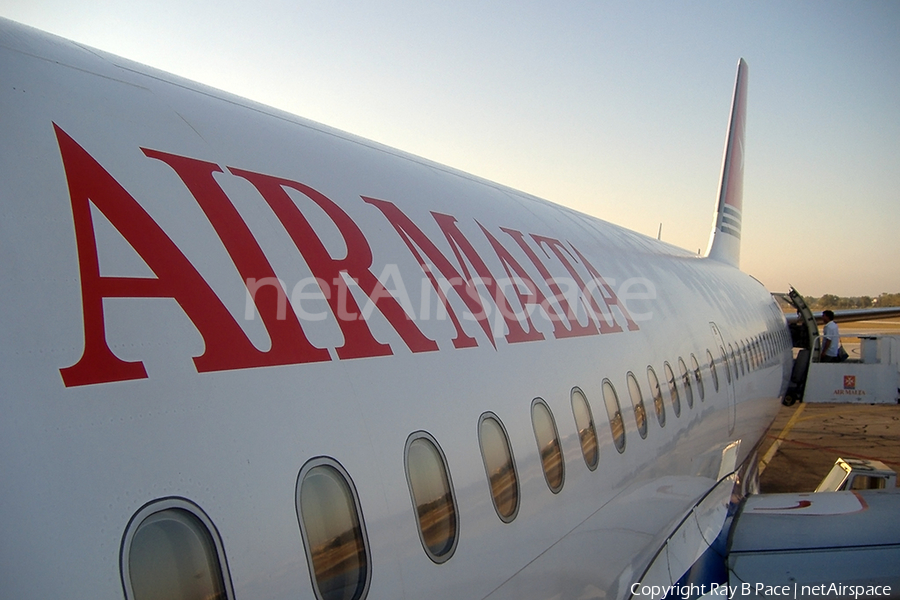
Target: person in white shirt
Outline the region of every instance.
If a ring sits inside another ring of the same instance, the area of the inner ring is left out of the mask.
[[[825,310],[822,315],[825,322],[823,330],[822,346],[820,356],[820,362],[839,362],[840,337],[837,323],[834,320],[834,313],[830,310]]]

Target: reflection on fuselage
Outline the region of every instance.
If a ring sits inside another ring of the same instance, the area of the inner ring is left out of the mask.
[[[360,525],[352,494],[346,482],[337,470],[328,465],[318,465],[309,470],[302,482],[299,492],[299,506],[317,587],[323,600],[355,600],[360,598],[365,588],[367,561]]]
[[[409,480],[423,541],[434,560],[444,560],[455,544],[457,527],[455,505],[453,500],[449,478],[444,461],[435,443],[425,437],[418,437],[409,444],[407,452],[407,464]]]
[[[533,404],[532,416],[534,431],[540,453],[542,465],[548,485],[552,491],[558,492],[563,484],[564,468],[560,446],[554,421],[548,407],[541,401],[537,401]]]
[[[426,504],[421,504],[416,508],[425,544],[432,553],[437,556],[443,556],[452,546],[454,541],[456,516],[453,506],[452,498],[449,493],[444,496]]]
[[[179,509],[167,509],[151,515],[139,525],[132,541],[129,553],[129,578],[134,600],[225,600],[225,593],[214,544],[205,527],[189,512]]]
[[[493,416],[484,416],[481,421],[480,428],[480,440],[485,467],[490,481],[491,491],[496,509],[503,520],[510,520],[514,517],[518,507],[519,491],[517,479],[511,452],[506,434],[501,424]]]
[[[586,399],[582,391],[578,388],[573,388],[571,395],[571,401],[583,455],[586,463],[589,469],[593,470],[597,467],[599,460],[599,450],[593,417]]]

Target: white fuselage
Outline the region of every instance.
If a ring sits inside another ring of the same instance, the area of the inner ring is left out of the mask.
[[[203,509],[221,538],[234,598],[315,598],[294,501],[299,471],[312,457],[330,457],[346,470],[358,494],[370,551],[369,598],[626,598],[681,519],[722,478],[747,461],[777,410],[792,360],[781,314],[766,289],[739,270],[546,202],[308,122],[7,24],[0,31],[2,161],[0,165],[0,254],[3,264],[0,394],[3,491],[0,495],[0,581],[8,598],[122,599],[122,538],[137,510],[159,498],[183,498]],[[451,558],[438,565],[423,552],[404,465],[406,439],[416,431],[429,432],[445,454],[458,506],[458,544]],[[508,431],[520,484],[520,506],[512,522],[502,522],[493,506],[478,438],[479,418],[489,410]],[[545,481],[531,419],[533,399],[543,398],[556,420],[566,468],[562,489],[554,494]],[[593,412],[601,457],[595,471],[586,466],[573,416],[571,390],[581,388]],[[624,422],[625,450],[616,451],[602,390],[606,378],[616,389]],[[278,302],[249,299],[247,279],[264,279],[271,270],[285,291],[279,316]],[[648,423],[646,440],[640,434],[625,378],[631,371],[642,389]],[[382,281],[389,297],[373,306],[364,287],[349,281],[367,273]],[[647,380],[648,365],[660,379],[666,414],[665,428],[658,421]],[[663,366],[674,369],[682,408],[676,417]],[[721,347],[753,348],[728,368],[722,360]],[[100,167],[140,208],[136,209],[95,174]],[[689,407],[678,359],[687,363],[694,404]],[[529,280],[546,304],[522,302]],[[297,211],[277,212],[280,188]],[[705,397],[701,399],[690,355],[698,360]],[[714,390],[707,350],[715,360],[720,389]],[[417,255],[446,295],[445,307]],[[198,292],[192,268],[211,291]],[[98,273],[87,276],[93,251]],[[204,185],[182,178],[189,169]],[[172,246],[157,243],[162,231]]]

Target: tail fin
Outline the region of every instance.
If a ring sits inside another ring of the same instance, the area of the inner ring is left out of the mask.
[[[738,64],[731,115],[726,141],[716,214],[707,252],[707,257],[739,268],[742,208],[744,150],[748,73],[748,66],[744,60],[740,59]]]

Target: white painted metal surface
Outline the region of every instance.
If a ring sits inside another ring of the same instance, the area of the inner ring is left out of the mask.
[[[200,509],[221,538],[225,575],[235,598],[314,598],[295,501],[299,470],[316,456],[337,462],[352,480],[365,524],[371,560],[370,598],[626,598],[662,548],[681,544],[687,552],[670,558],[667,576],[679,578],[723,519],[720,505],[694,507],[752,455],[754,447],[777,411],[792,359],[781,312],[761,284],[732,267],[734,240],[718,245],[722,260],[709,260],[618,227],[399,152],[4,21],[0,26],[0,211],[0,247],[4,276],[0,297],[0,439],[4,484],[0,499],[0,581],[8,598],[123,599],[122,543],[130,521],[149,503],[170,497]],[[404,466],[404,444],[414,431],[425,431],[441,444],[458,502],[459,538],[453,557],[438,565],[423,551]],[[514,521],[504,524],[493,509],[477,437],[479,416],[493,411],[508,430],[520,482],[521,503]],[[566,468],[564,488],[553,494],[544,481],[529,409],[539,396],[555,415]],[[594,472],[585,466],[569,400],[575,385],[585,392],[595,419],[601,463]],[[616,451],[601,393],[604,378],[616,386],[624,418],[625,448]],[[634,371],[644,392],[650,428],[645,440],[639,435],[625,380]],[[666,425],[660,426],[647,385],[648,365],[662,378]],[[692,374],[678,378],[678,360],[698,357],[705,398]],[[662,374],[665,361],[676,369],[680,417]],[[704,535],[671,537],[688,517]],[[719,386],[715,390],[706,351],[715,355]]]
[[[863,586],[857,596],[893,596],[900,587],[900,577],[895,567],[900,556],[900,522],[895,518],[898,495],[885,491],[870,490],[862,492],[837,492],[761,495],[748,497],[731,537],[728,562],[730,586],[750,585],[748,592],[737,597],[781,595],[800,598],[853,596],[857,586]],[[778,590],[767,594],[764,586],[779,586]],[[788,593],[784,594],[780,586],[788,586]],[[850,592],[840,586],[855,586]]]

